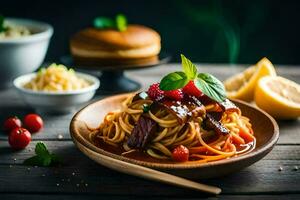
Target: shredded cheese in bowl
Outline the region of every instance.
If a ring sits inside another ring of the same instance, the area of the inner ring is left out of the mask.
[[[36,91],[60,92],[67,91],[72,91],[82,89],[87,87],[91,85],[88,81],[82,78],[78,77],[73,69],[67,69],[67,67],[63,65],[51,64],[50,66],[46,68],[42,68],[33,79],[24,85],[24,88],[29,89]]]

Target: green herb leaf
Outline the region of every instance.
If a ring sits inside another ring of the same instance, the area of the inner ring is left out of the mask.
[[[35,149],[35,153],[39,156],[41,156],[48,155],[49,153],[49,152],[46,147],[44,143],[42,142],[38,142],[36,145]]]
[[[122,14],[117,14],[119,15],[116,15],[115,19],[113,19],[106,17],[98,17],[94,19],[93,24],[94,27],[100,29],[106,29],[110,28],[113,29],[117,29],[119,31],[125,31],[127,28],[127,20],[126,16]]]
[[[160,81],[160,86],[159,84],[160,89],[166,91],[173,90],[177,89],[182,88],[187,84],[189,80],[184,72],[174,72],[167,75]]]
[[[0,15],[0,32],[3,32],[7,30],[7,29],[4,25],[4,16]]]
[[[197,77],[194,82],[195,82],[196,87],[199,89],[206,95],[212,99],[218,102],[221,102],[225,100],[226,98],[226,94],[225,89],[221,81],[220,82],[217,78],[210,74],[206,73],[199,73]]]
[[[197,69],[195,65],[187,58],[182,54],[181,55],[182,67],[189,80],[192,80],[196,78],[197,76]]]
[[[26,159],[24,162],[25,165],[30,165],[43,166],[43,158],[42,160],[40,156],[33,156],[33,157]]]
[[[36,155],[32,157],[25,160],[24,163],[25,165],[42,166],[48,166],[60,163],[62,163],[62,159],[57,155],[49,152],[46,146],[43,142],[39,142],[36,144],[35,151]]]
[[[144,104],[143,105],[143,113],[148,113],[150,109],[150,105]]]
[[[40,166],[49,166],[51,163],[51,156],[49,155],[42,157],[37,155],[35,156],[34,156],[30,158],[25,160],[24,163],[25,165]]]
[[[106,17],[98,17],[94,19],[93,24],[95,28],[103,29],[110,28],[115,28],[115,24],[114,20],[111,19]]]
[[[126,19],[125,15],[121,14],[119,14],[116,16],[115,23],[116,21],[116,26],[119,31],[125,31],[127,28],[127,17]]]
[[[214,76],[207,73],[199,73],[197,76],[197,69],[195,65],[188,59],[183,55],[181,54],[183,72],[174,72],[167,75],[161,80],[160,85],[160,89],[165,91],[179,89],[184,87],[190,80],[194,80],[195,85],[199,89],[206,95],[212,99],[218,102],[224,101],[226,99],[226,95],[224,87],[222,83],[215,77]]]
[[[42,166],[45,166],[46,167],[51,165],[52,163],[52,157],[49,153],[48,155],[44,155],[43,157],[39,157],[41,158],[43,162],[42,161]]]
[[[61,157],[57,155],[52,153],[51,156],[51,160],[53,164],[58,164],[63,162],[62,158]]]

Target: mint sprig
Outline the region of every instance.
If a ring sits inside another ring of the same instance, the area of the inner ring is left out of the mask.
[[[57,164],[62,163],[62,159],[58,155],[49,152],[46,146],[43,142],[39,142],[36,144],[35,151],[36,155],[32,157],[25,160],[24,163],[25,165],[40,166],[44,166],[44,167]]]
[[[106,17],[98,17],[94,19],[93,24],[94,27],[100,29],[107,29],[111,28],[112,29],[116,29],[121,32],[126,30],[127,28],[127,20],[126,16],[122,14],[118,14],[114,19]]]
[[[195,86],[203,93],[212,99],[218,102],[223,102],[226,98],[226,96],[225,89],[222,83],[217,78],[210,74],[206,73],[201,73],[197,74],[197,69],[195,65],[187,58],[183,55],[181,53],[181,56],[183,72],[177,71],[179,72],[173,72],[169,74],[164,77],[163,78],[160,83],[160,89],[166,91],[178,89],[182,88],[190,81],[194,81]]]

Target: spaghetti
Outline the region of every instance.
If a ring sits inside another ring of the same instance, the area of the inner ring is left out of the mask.
[[[240,109],[222,109],[221,105],[215,102],[211,102],[204,105],[200,103],[196,105],[191,99],[186,102],[178,104],[178,101],[164,101],[159,103],[160,106],[155,106],[156,102],[147,97],[141,99],[139,94],[129,97],[123,102],[121,110],[108,113],[99,127],[91,132],[90,136],[92,141],[100,140],[105,143],[122,149],[125,156],[135,151],[142,151],[154,158],[159,159],[167,159],[172,160],[173,150],[177,147],[181,145],[185,146],[189,151],[188,162],[209,162],[229,158],[249,151],[255,147],[255,140],[249,119],[241,114]]]

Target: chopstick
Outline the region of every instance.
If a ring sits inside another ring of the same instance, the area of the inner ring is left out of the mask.
[[[199,183],[183,178],[163,172],[134,164],[115,159],[99,153],[94,152],[78,142],[77,141],[77,146],[88,156],[97,162],[107,167],[127,174],[134,175],[140,177],[173,185],[200,191],[217,195],[221,193],[221,189],[217,187]]]

